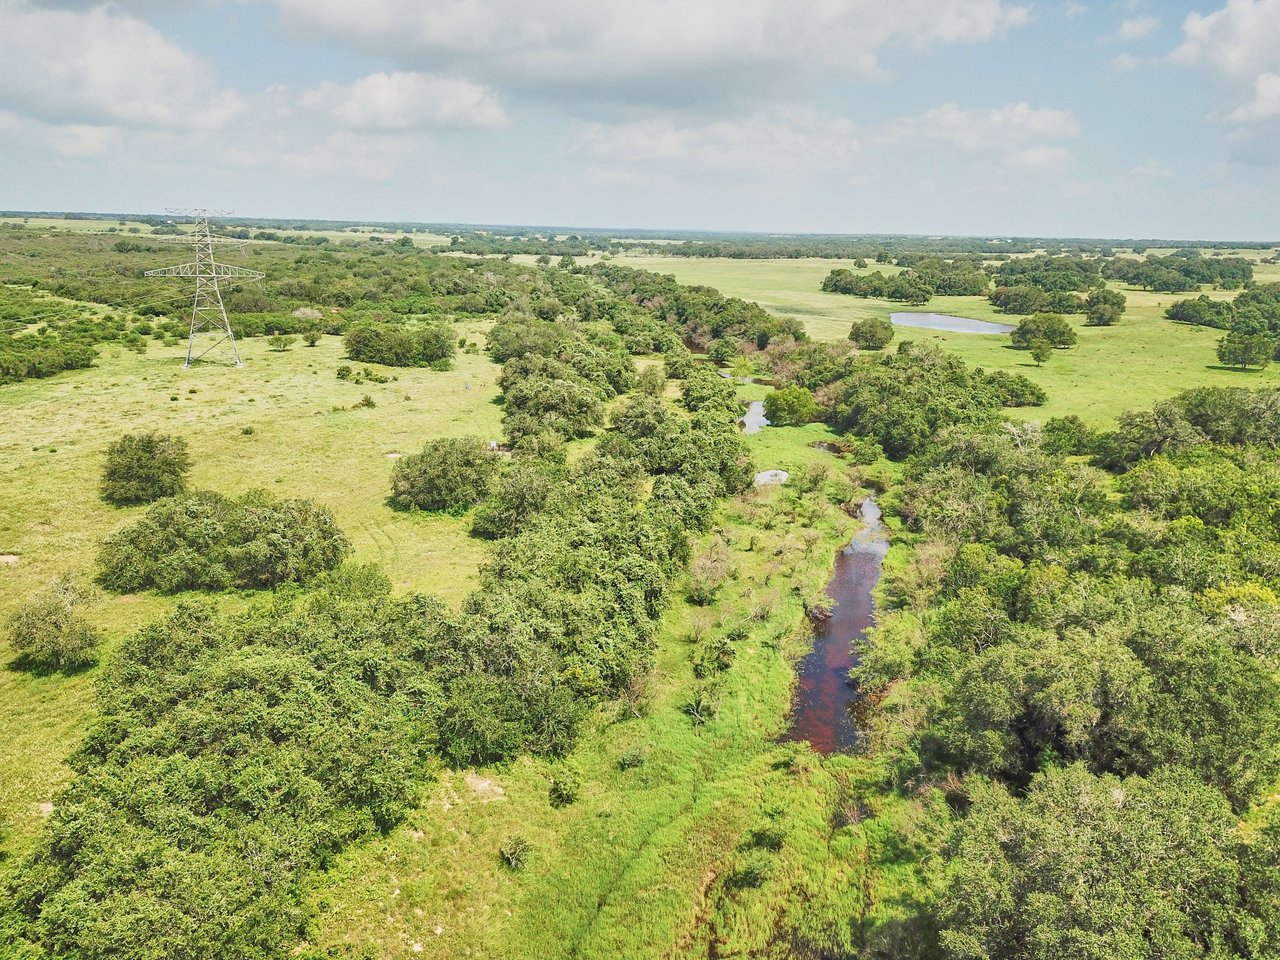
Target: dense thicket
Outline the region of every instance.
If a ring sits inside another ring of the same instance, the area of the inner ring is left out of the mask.
[[[99,583],[117,593],[154,589],[168,594],[188,590],[254,589],[306,581],[337,566],[350,551],[350,545],[329,511],[305,499],[279,499],[261,491],[252,491],[236,499],[209,492],[196,492],[159,501],[138,521],[105,539],[98,553]]]
[[[1280,743],[1266,732],[1280,724],[1280,601],[1272,589],[1280,570],[1280,529],[1272,508],[1280,491],[1280,392],[1205,388],[1121,418],[1116,430],[1094,435],[1065,420],[1049,429],[976,421],[945,428],[909,462],[898,508],[904,521],[930,544],[888,586],[903,608],[886,614],[865,645],[856,675],[864,692],[879,703],[865,730],[894,784],[949,783],[958,813],[936,911],[944,954],[957,958],[1145,955],[1154,942],[1166,956],[1263,958],[1280,948],[1280,918],[1273,895],[1280,835],[1275,823],[1242,839],[1236,823],[1280,778]],[[1096,466],[1080,462],[1078,454],[1092,452]]]
[[[439,439],[428,442],[421,452],[398,459],[393,467],[391,503],[401,509],[453,512],[464,511],[484,498],[499,468],[499,455],[490,449],[487,441],[477,437]]]
[[[1251,261],[1243,258],[1218,256],[1206,257],[1197,249],[1181,249],[1168,256],[1149,256],[1144,259],[1117,257],[1107,261],[1101,273],[1105,278],[1158,292],[1178,292],[1196,290],[1204,283],[1224,289],[1238,289],[1253,279],[1253,267]]]
[[[1245,335],[1267,334],[1272,336],[1280,335],[1280,284],[1273,283],[1250,287],[1231,300],[1214,300],[1203,294],[1196,298],[1176,302],[1167,309],[1166,316],[1174,321],[1222,329]]]
[[[348,357],[353,360],[400,367],[430,367],[447,370],[455,353],[454,335],[448,328],[437,323],[402,327],[386,325],[362,325],[350,329],[345,333],[344,342]]]
[[[131,349],[145,350],[145,341],[138,330],[141,325],[110,315],[103,316],[53,298],[39,295],[35,289],[0,284],[0,384],[47,377],[66,370],[88,368],[97,357],[97,345],[106,342],[118,342]]]

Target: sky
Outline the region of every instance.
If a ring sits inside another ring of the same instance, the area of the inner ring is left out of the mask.
[[[147,212],[195,206],[233,210],[244,216],[784,232],[882,233],[1242,240],[1280,240],[1280,0],[404,0],[0,0],[0,209]]]

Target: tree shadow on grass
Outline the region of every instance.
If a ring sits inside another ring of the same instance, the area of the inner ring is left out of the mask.
[[[10,661],[4,666],[10,673],[24,673],[32,676],[44,678],[59,675],[70,678],[88,672],[98,665],[98,659],[91,659],[80,663],[57,666],[42,663],[23,653]]]
[[[1243,369],[1237,366],[1231,366],[1219,364],[1207,364],[1206,369],[1242,374],[1257,375],[1263,373],[1266,368],[1253,368]]]

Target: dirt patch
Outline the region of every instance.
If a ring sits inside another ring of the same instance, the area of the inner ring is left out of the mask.
[[[472,773],[467,773],[464,778],[465,784],[471,791],[479,796],[486,802],[501,798],[505,795],[505,789],[495,781],[489,778],[482,777]]]
[[[19,561],[19,556],[14,554],[0,554],[0,564],[17,564]]]
[[[389,459],[396,459],[400,458],[404,455],[399,452],[390,452],[385,454],[385,457]]]
[[[51,815],[53,813],[54,807],[53,803],[49,802],[41,802],[36,805],[38,811],[41,815],[46,817]]]

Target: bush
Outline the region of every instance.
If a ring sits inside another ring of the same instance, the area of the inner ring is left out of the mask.
[[[501,458],[478,436],[435,440],[428,442],[421,453],[403,457],[393,467],[391,504],[397,508],[447,512],[461,512],[476,504],[485,497],[500,466]]]
[[[277,333],[267,338],[271,351],[280,352],[286,351],[299,339],[295,336],[289,335],[284,335]]]
[[[860,349],[869,350],[879,350],[888,345],[895,335],[893,324],[888,320],[877,318],[869,318],[853,322],[848,338]]]
[[[179,437],[155,432],[125,435],[108,447],[101,484],[101,499],[116,506],[143,504],[182,493],[186,486],[186,476],[192,466],[186,441]]]
[[[96,629],[78,610],[93,600],[93,593],[69,577],[61,577],[23,603],[12,615],[7,624],[9,641],[23,660],[40,670],[58,670],[72,668],[91,662],[100,638]]]
[[[499,855],[501,863],[510,870],[521,871],[525,869],[532,851],[532,844],[524,837],[520,835],[515,835],[504,841],[499,850]]]
[[[580,783],[577,773],[567,768],[561,768],[550,780],[548,795],[551,805],[558,808],[572,804],[578,797],[580,790]]]
[[[302,338],[307,347],[315,347],[319,341],[322,335],[320,331],[314,330],[309,330],[302,333]]]
[[[128,592],[152,588],[166,594],[195,589],[264,588],[287,582],[304,582],[339,565],[350,551],[350,544],[328,511],[305,499],[280,500],[262,492],[250,492],[236,500],[213,493],[199,492],[168,499],[153,506],[139,521],[106,539],[99,550],[99,582],[111,591]]]

